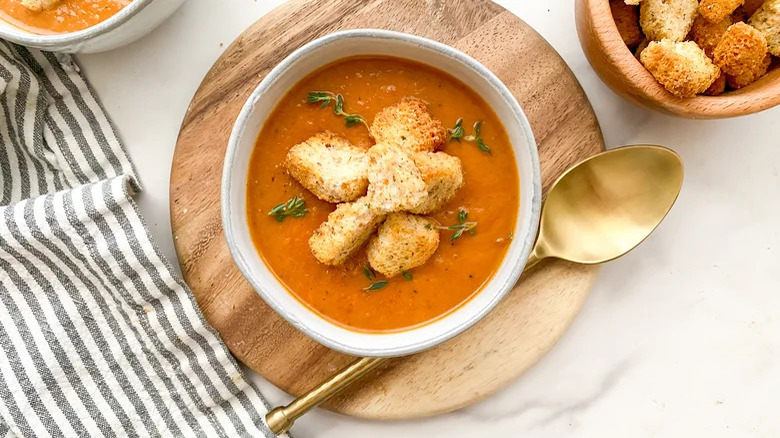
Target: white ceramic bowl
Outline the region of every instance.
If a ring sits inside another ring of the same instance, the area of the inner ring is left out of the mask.
[[[383,357],[406,355],[433,347],[462,332],[484,317],[511,289],[521,274],[535,239],[540,214],[541,194],[540,173],[536,144],[529,124],[520,107],[510,92],[493,73],[472,58],[450,47],[427,39],[400,33],[377,30],[354,30],[334,33],[316,40],[295,51],[268,74],[249,98],[236,121],[229,142],[222,181],[222,217],[227,241],[234,259],[247,280],[267,303],[294,326],[320,343],[344,353],[360,356]],[[339,59],[359,55],[390,55],[418,61],[450,73],[471,87],[489,103],[504,125],[513,146],[520,178],[520,207],[513,240],[503,263],[493,278],[479,294],[453,312],[426,325],[401,332],[375,334],[352,331],[324,320],[296,299],[278,282],[255,249],[248,229],[246,205],[246,184],[250,157],[257,137],[266,119],[277,103],[294,84],[316,69]]]
[[[80,31],[63,34],[49,35],[38,35],[18,28],[7,22],[0,20],[0,37],[15,43],[48,51],[74,53],[93,53],[113,49],[134,41],[148,33],[164,21],[182,4],[185,0],[133,0],[130,4],[108,19],[94,26]]]

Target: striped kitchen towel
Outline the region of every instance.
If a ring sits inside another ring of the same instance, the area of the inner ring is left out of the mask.
[[[255,386],[248,382],[219,337],[205,321],[185,283],[177,276],[155,246],[132,199],[139,190],[132,165],[102,108],[70,56],[44,53],[0,41],[0,310],[0,437],[146,436],[183,437],[250,437],[273,436],[261,420],[269,407]]]

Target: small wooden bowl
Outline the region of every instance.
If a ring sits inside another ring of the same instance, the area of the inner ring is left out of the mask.
[[[699,96],[691,98],[679,98],[674,96],[655,80],[624,43],[616,27],[609,5],[609,0],[576,0],[576,23],[581,45],[591,65],[604,82],[620,95],[632,102],[677,116],[698,119],[712,119],[734,117],[755,113],[776,106],[780,103],[780,68],[776,59],[766,75],[751,85],[735,91],[730,91],[719,96]]]

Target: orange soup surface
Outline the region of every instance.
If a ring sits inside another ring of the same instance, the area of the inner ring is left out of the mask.
[[[398,331],[431,322],[465,303],[488,282],[500,266],[511,241],[519,205],[519,179],[511,145],[504,129],[496,115],[483,99],[463,83],[446,73],[421,64],[389,57],[360,57],[342,60],[318,70],[302,80],[279,102],[262,129],[251,158],[247,186],[248,221],[255,246],[270,269],[298,300],[331,322],[359,331]],[[309,250],[308,241],[314,231],[336,207],[316,198],[286,173],[284,159],[290,148],[319,132],[329,130],[348,139],[354,144],[368,148],[373,144],[364,125],[346,127],[343,117],[335,116],[332,107],[320,109],[319,105],[306,103],[307,94],[312,91],[329,91],[343,94],[346,112],[363,115],[370,123],[376,113],[410,95],[428,101],[433,116],[450,128],[462,117],[467,136],[473,133],[472,125],[479,120],[483,121],[481,135],[493,153],[482,152],[474,142],[448,142],[443,151],[462,159],[465,184],[441,211],[429,216],[442,225],[458,224],[458,209],[468,210],[468,220],[478,222],[475,232],[451,241],[452,231],[441,230],[441,243],[433,257],[423,266],[410,270],[411,280],[399,275],[390,279],[388,285],[380,290],[364,291],[372,283],[362,271],[368,264],[364,248],[343,266],[332,267],[319,263]],[[280,223],[268,214],[270,208],[301,194],[310,213],[300,218],[289,217]]]
[[[54,34],[67,33],[82,30],[95,25],[107,19],[129,4],[133,0],[63,0],[51,8],[39,11],[33,11],[23,6],[20,0],[0,0],[0,18],[22,29],[39,34]]]

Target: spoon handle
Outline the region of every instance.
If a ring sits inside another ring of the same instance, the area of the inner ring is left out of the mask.
[[[362,358],[355,361],[332,377],[313,389],[292,401],[289,405],[273,409],[265,417],[266,423],[273,434],[279,435],[289,431],[295,420],[341,391],[366,374],[388,360],[387,358]]]

